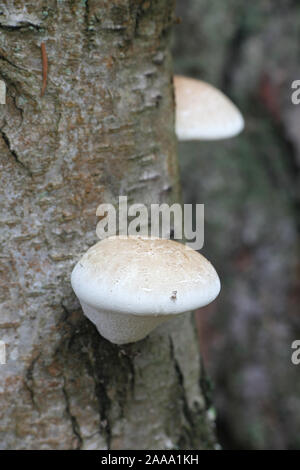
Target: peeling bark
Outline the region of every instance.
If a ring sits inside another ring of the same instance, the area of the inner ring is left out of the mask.
[[[171,203],[180,200],[173,118],[172,66],[169,50],[169,35],[174,21],[173,2],[165,0],[146,1],[130,0],[113,1],[97,0],[67,2],[39,0],[35,2],[0,2],[0,76],[7,84],[7,104],[0,107],[1,211],[1,299],[0,338],[7,343],[8,363],[0,368],[0,446],[4,449],[128,449],[211,448],[215,442],[213,429],[200,383],[203,377],[193,324],[188,316],[163,326],[139,343],[120,347],[110,344],[99,335],[92,324],[85,318],[70,286],[70,273],[75,263],[86,249],[96,242],[96,209],[101,202],[116,202],[119,195],[127,195],[130,203]],[[48,79],[45,94],[41,98],[42,66],[40,45],[44,42],[48,56]]]

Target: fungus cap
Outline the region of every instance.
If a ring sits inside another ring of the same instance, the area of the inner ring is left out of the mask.
[[[85,253],[72,272],[71,282],[74,290],[80,301],[98,310],[114,312],[121,314],[131,314],[139,316],[180,314],[206,305],[216,298],[220,290],[220,283],[218,275],[209,261],[196,251],[183,244],[169,240],[156,238],[116,236],[104,239],[93,246]]]
[[[176,107],[176,133],[179,140],[215,140],[233,137],[242,131],[244,127],[244,120],[241,113],[233,103],[220,91],[214,87],[202,81],[189,78],[182,76],[174,76],[174,83]]]

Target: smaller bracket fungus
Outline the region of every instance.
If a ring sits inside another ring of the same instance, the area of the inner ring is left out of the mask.
[[[77,263],[72,273],[71,280],[72,286],[80,302],[85,314],[96,326],[101,335],[113,343],[124,344],[139,341],[149,334],[155,327],[173,317],[209,304],[216,298],[220,290],[220,283],[218,275],[209,261],[200,254],[186,245],[170,240],[137,236],[117,236],[107,238],[99,242],[90,248]]]
[[[244,127],[244,120],[240,112],[234,104],[220,91],[214,87],[202,81],[189,78],[182,76],[174,76],[174,83],[176,107],[176,133],[177,137],[180,141],[191,140],[218,140],[232,137],[240,133]]]

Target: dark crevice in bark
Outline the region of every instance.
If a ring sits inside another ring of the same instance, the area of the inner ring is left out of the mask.
[[[34,389],[34,377],[33,379],[34,368],[40,356],[40,354],[37,355],[37,356],[33,358],[26,371],[25,370],[24,383],[30,395],[31,401],[34,408],[38,411],[40,410],[36,401]]]
[[[24,164],[19,158],[19,157],[16,151],[11,148],[10,140],[9,139],[7,135],[3,130],[4,129],[0,129],[0,133],[8,149],[10,154],[11,154],[15,161],[22,169],[26,171],[27,174],[32,177],[32,173],[31,172]]]
[[[62,364],[65,371],[63,374],[63,385],[62,390],[65,401],[65,409],[71,423],[73,434],[77,441],[76,449],[79,450],[83,447],[83,438],[81,434],[79,422],[75,415],[71,412],[70,401],[75,389],[67,391],[67,378],[70,374],[70,368],[65,366],[70,361],[79,360],[85,368],[87,372],[93,379],[95,388],[95,392],[99,406],[100,429],[88,437],[90,438],[100,432],[101,435],[105,434],[103,423],[106,418],[99,402],[102,394],[99,390],[98,379],[95,371],[96,367],[94,363],[94,352],[91,343],[91,339],[93,336],[93,327],[89,328],[89,322],[85,319],[73,321],[71,317],[77,310],[71,310],[62,302],[60,303],[63,313],[61,320],[61,328],[65,330],[64,339],[56,348],[53,356],[58,362]],[[75,375],[71,374],[70,378],[71,382]],[[106,442],[110,443],[108,437]],[[70,354],[72,357],[70,360]]]
[[[90,10],[89,0],[85,0],[84,2],[85,4],[84,21],[85,21],[86,31],[89,32],[89,28],[90,24],[89,20]]]
[[[171,337],[169,335],[170,347],[170,355],[177,376],[180,389],[180,396],[182,404],[182,411],[184,418],[184,422],[177,444],[179,449],[197,449],[201,448],[210,449],[214,449],[215,443],[215,429],[214,424],[208,416],[207,411],[211,405],[210,393],[208,393],[208,383],[202,367],[199,386],[204,388],[204,393],[205,407],[199,406],[198,402],[194,402],[191,410],[187,399],[183,373],[177,360],[173,342]],[[201,388],[202,397],[203,395],[203,389]]]
[[[31,32],[34,30],[40,32],[43,28],[39,25],[31,22],[23,21],[18,24],[14,25],[6,25],[0,22],[0,29],[4,30],[5,31],[13,31],[11,32],[21,31],[22,33],[27,32],[25,31]]]
[[[105,379],[101,372],[103,365],[103,358],[100,357],[98,347],[99,349],[99,342],[94,337],[92,340],[92,353],[93,357],[91,363],[92,372],[92,376],[94,380],[95,386],[95,394],[98,401],[99,412],[100,420],[100,433],[104,433],[108,451],[111,446],[111,429],[110,418],[109,416],[112,403],[107,393],[107,384]]]
[[[86,366],[88,372],[94,382],[95,394],[98,403],[99,423],[99,433],[105,437],[107,449],[111,448],[112,433],[111,432],[111,409],[117,405],[119,406],[118,414],[119,418],[124,417],[125,404],[128,398],[128,390],[133,396],[135,383],[135,373],[133,359],[131,353],[131,347],[126,345],[121,348],[108,342],[100,336],[93,324],[85,318],[80,325],[74,325],[70,320],[71,312],[65,304],[61,303],[63,313],[62,322],[67,325],[69,330],[64,340],[64,344],[59,346],[56,350],[54,356],[59,357],[64,356],[66,352],[71,350],[79,354]],[[112,388],[118,392],[113,402],[109,396],[108,390]],[[73,419],[74,428],[80,436],[79,429]],[[118,376],[116,379],[114,371],[118,369]],[[82,355],[82,348],[87,354]]]
[[[2,54],[4,53],[0,52],[0,60],[2,60],[10,65],[20,71],[26,71],[25,69],[17,65],[11,61],[4,55]]]
[[[145,14],[147,12],[145,12],[142,4],[138,5],[136,10],[135,13],[134,31],[134,36],[137,36],[138,32],[139,24],[141,19]]]
[[[111,412],[112,408],[118,407],[118,417],[119,419],[124,417],[125,404],[128,403],[128,391],[133,397],[135,384],[135,372],[132,354],[131,353],[131,345],[120,347],[112,344],[102,338],[93,326],[93,334],[90,335],[91,343],[91,354],[89,357],[90,362],[89,366],[95,385],[95,393],[98,401],[100,421],[100,433],[105,436],[108,450],[111,448],[112,434]],[[109,397],[108,390],[111,388],[117,392],[113,400]],[[118,377],[115,377],[114,370],[118,370]]]
[[[182,403],[182,411],[187,425],[184,430],[183,434],[178,441],[183,442],[187,442],[192,443],[193,439],[192,437],[194,424],[191,413],[189,408],[185,390],[184,379],[178,362],[175,355],[174,346],[173,341],[171,336],[169,334],[170,352],[171,360],[172,360],[178,381],[180,389],[180,395]]]
[[[73,433],[77,441],[77,444],[76,449],[79,450],[82,446],[83,440],[80,431],[80,427],[76,418],[71,412],[70,405],[70,401],[66,387],[66,378],[64,377],[63,376],[64,384],[62,389],[66,404],[66,412],[68,417],[69,417],[71,424]]]
[[[212,392],[212,383],[207,375],[205,371],[203,360],[201,356],[200,357],[200,378],[199,385],[205,401],[205,405],[206,409],[208,409],[213,405]]]
[[[132,396],[134,395],[135,383],[135,375],[134,358],[126,349],[126,345],[120,349],[119,354],[122,355],[123,360],[126,364],[130,373],[130,389]],[[122,405],[122,403],[119,404]]]

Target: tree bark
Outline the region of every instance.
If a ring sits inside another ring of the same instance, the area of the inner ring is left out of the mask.
[[[1,211],[1,297],[0,338],[7,344],[7,364],[0,366],[0,445],[2,449],[140,449],[211,448],[215,446],[214,430],[193,322],[188,315],[161,327],[140,343],[119,347],[103,339],[83,314],[70,285],[70,273],[75,263],[87,248],[96,242],[96,207],[103,202],[117,202],[118,195],[127,195],[130,203],[171,203],[180,199],[173,117],[172,67],[169,49],[170,30],[174,22],[174,1],[103,0],[49,1],[0,2],[0,77],[7,85],[6,105],[0,107]],[[48,74],[45,94],[41,98],[42,80],[41,42],[45,44],[48,61]]]

